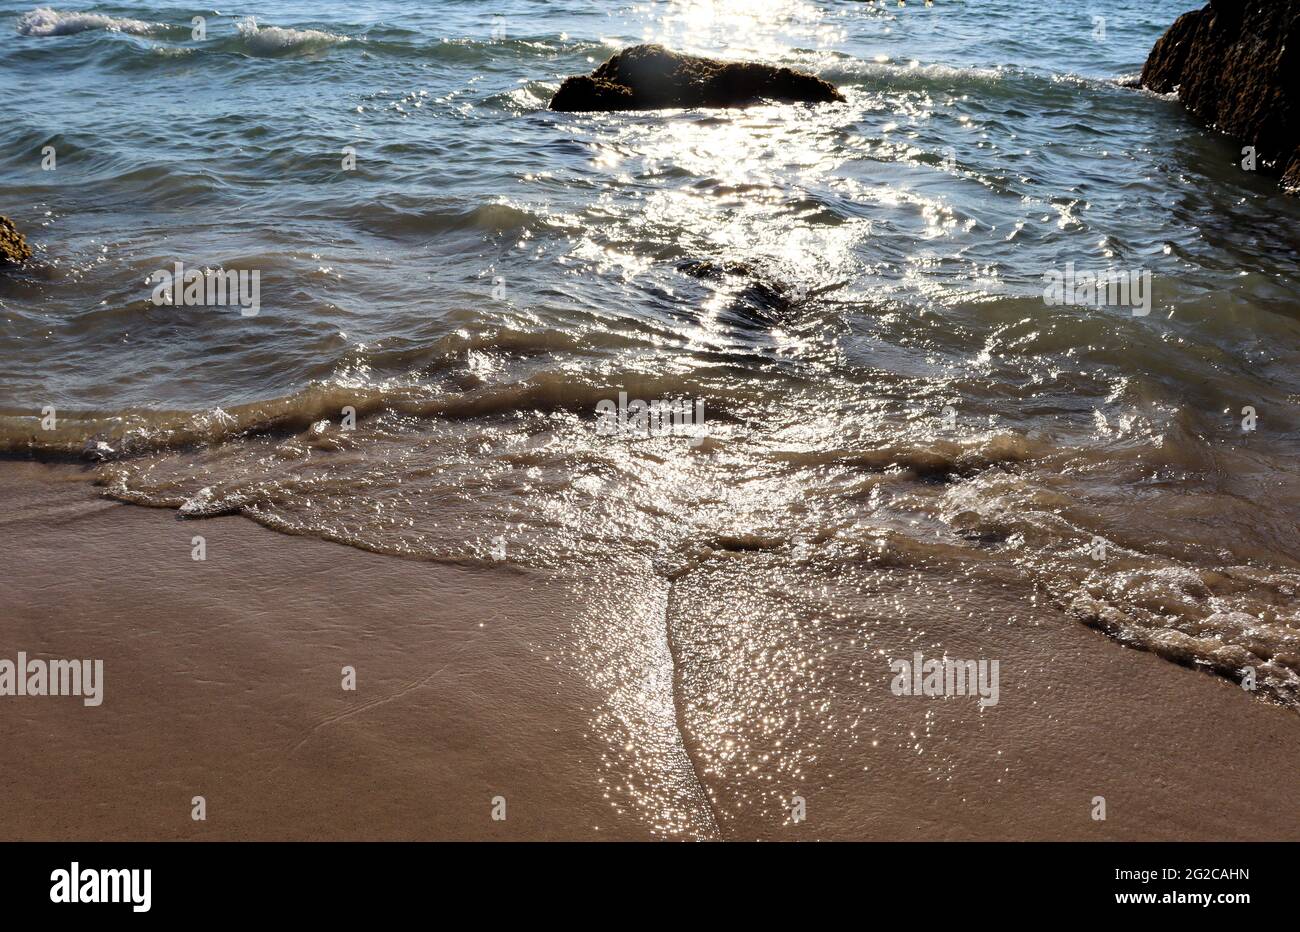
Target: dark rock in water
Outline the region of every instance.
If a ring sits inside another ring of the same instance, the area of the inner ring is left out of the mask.
[[[25,238],[8,218],[0,215],[0,265],[11,263],[22,263],[31,258],[32,253]]]
[[[657,45],[637,45],[612,56],[590,75],[567,78],[549,103],[552,111],[616,111],[692,107],[739,107],[765,99],[806,102],[829,102],[846,100],[833,85],[809,73],[757,63],[729,62],[678,54]]]
[[[693,277],[704,279],[717,279],[727,276],[739,276],[753,278],[758,277],[759,271],[755,266],[748,262],[733,260],[714,261],[710,260],[686,260],[678,265],[680,270]]]
[[[786,311],[792,306],[794,299],[792,289],[784,283],[767,277],[748,262],[699,260],[681,263],[678,267],[684,273],[698,279],[722,282],[730,278],[742,279],[746,284],[737,292],[737,297],[747,300],[763,311]]]
[[[1203,9],[1181,15],[1154,46],[1142,72],[1141,85],[1159,93],[1175,91],[1189,110],[1213,127],[1254,148],[1259,167],[1281,173],[1283,186],[1291,193],[1300,193],[1300,0],[1213,0]]]

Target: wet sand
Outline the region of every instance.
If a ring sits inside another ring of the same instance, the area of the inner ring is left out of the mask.
[[[235,516],[196,521],[103,499],[80,467],[0,462],[0,565],[7,593],[0,617],[0,657],[103,658],[104,702],[94,709],[71,697],[0,697],[0,837],[7,839],[815,839],[1300,839],[1300,714],[1254,698],[1225,680],[1121,646],[1061,615],[1009,574],[1004,586],[878,563],[825,574],[789,568],[775,553],[722,553],[677,580],[621,570],[566,581],[509,567],[469,568],[381,556],[314,539],[282,535]],[[982,713],[972,700],[893,696],[887,656],[1001,657],[1001,701]],[[806,800],[807,820],[792,824],[787,806],[796,792]],[[357,668],[357,691],[341,689],[342,666]],[[207,821],[191,820],[191,798],[206,797]],[[191,560],[191,537],[206,538],[207,560]],[[1106,797],[1107,821],[1090,818],[1096,795]],[[496,796],[506,798],[506,821],[491,819]]]
[[[98,709],[73,698],[6,698],[0,702],[0,741],[8,750],[0,775],[0,834],[9,839],[485,839],[637,837],[647,834],[638,820],[617,814],[603,798],[594,761],[600,749],[584,736],[585,711],[599,700],[579,682],[566,681],[546,653],[566,606],[536,580],[512,571],[487,572],[384,557],[316,540],[280,535],[239,517],[179,522],[174,512],[109,503],[74,469],[5,463],[0,476],[0,562],[9,592],[0,635],[6,654],[104,658],[106,698]],[[191,820],[191,798],[206,796],[207,822]],[[206,537],[207,561],[191,560],[191,538]],[[342,666],[357,669],[357,691],[342,690]],[[506,797],[506,821],[490,818],[495,796]]]

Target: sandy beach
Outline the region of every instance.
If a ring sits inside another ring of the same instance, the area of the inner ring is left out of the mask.
[[[282,536],[237,517],[179,523],[174,512],[118,505],[101,500],[76,469],[5,463],[1,482],[4,518],[0,559],[10,590],[0,643],[38,655],[105,658],[105,702],[92,710],[74,698],[10,697],[0,718],[4,738],[16,752],[2,770],[4,836],[13,839],[390,839],[638,836],[639,824],[610,810],[591,764],[601,750],[584,737],[585,709],[599,700],[576,683],[565,683],[544,652],[561,630],[565,601],[536,580],[511,572],[493,574],[376,556],[320,541]],[[207,822],[191,820],[191,799],[200,794],[207,799]],[[507,821],[491,821],[491,799],[507,797]],[[206,537],[207,561],[191,560],[192,535]],[[356,691],[341,689],[343,665],[357,669]]]
[[[104,702],[94,709],[71,697],[0,698],[0,741],[9,750],[0,773],[0,822],[8,839],[1140,839],[1300,839],[1300,813],[1294,805],[1300,762],[1300,717],[1210,675],[1120,645],[1029,600],[1013,578],[995,592],[874,566],[867,587],[852,572],[796,580],[772,554],[734,553],[657,589],[630,579],[569,581],[511,568],[475,569],[377,555],[314,539],[278,534],[235,515],[200,521],[103,499],[80,466],[0,463],[0,567],[7,584],[0,640],[5,655],[104,659]],[[983,712],[970,700],[894,696],[884,658],[912,648],[1002,657],[1002,700]],[[825,601],[824,622],[813,626],[788,623],[793,599]],[[613,636],[632,648],[615,664],[600,654]],[[806,800],[807,820],[794,824],[788,806],[796,793]],[[345,664],[357,668],[357,690],[340,688]],[[191,800],[206,797],[207,821],[191,819]],[[206,538],[207,560],[190,558],[195,534]],[[1106,797],[1107,820],[1090,818],[1096,795]],[[898,615],[898,607],[919,598],[928,612]],[[497,796],[506,798],[506,820],[491,818]]]

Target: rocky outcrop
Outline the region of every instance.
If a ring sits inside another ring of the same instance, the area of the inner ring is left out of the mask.
[[[32,253],[25,238],[8,218],[0,215],[0,265],[22,263],[31,258]]]
[[[549,108],[558,111],[617,111],[693,107],[741,107],[764,99],[800,102],[832,102],[846,99],[833,85],[809,73],[757,63],[721,61],[675,53],[657,45],[637,45],[612,56],[590,75],[567,78],[553,97]]]
[[[1181,15],[1152,49],[1141,75],[1141,85],[1162,94],[1176,90],[1179,98],[1191,112],[1213,127],[1254,148],[1258,167],[1281,174],[1283,186],[1292,193],[1300,193],[1300,0],[1212,0],[1205,8]]]

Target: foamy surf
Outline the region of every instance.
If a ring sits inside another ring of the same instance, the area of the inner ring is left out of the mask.
[[[88,31],[100,30],[138,35],[146,35],[165,27],[161,24],[126,18],[116,18],[96,13],[58,11],[51,8],[38,8],[20,16],[16,26],[18,35],[33,37],[47,37],[72,35]]]
[[[235,23],[237,31],[251,53],[259,55],[276,55],[293,51],[326,47],[338,43],[348,41],[348,37],[313,29],[297,29],[259,25],[255,17],[251,16]]]

